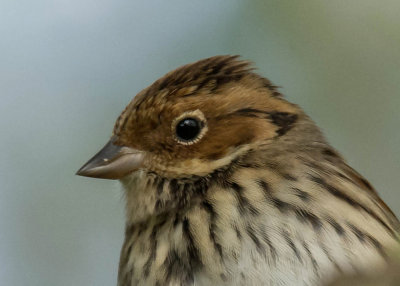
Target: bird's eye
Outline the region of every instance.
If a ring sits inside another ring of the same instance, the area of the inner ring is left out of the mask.
[[[197,143],[206,133],[208,129],[207,121],[203,113],[198,108],[197,110],[187,111],[183,113],[179,116],[173,120],[171,127],[173,134],[174,139],[180,144],[185,145],[189,145]]]
[[[201,124],[198,119],[188,117],[190,118],[185,118],[178,122],[176,126],[176,135],[178,139],[184,141],[182,142],[187,142],[192,141],[196,139],[200,133],[201,129]]]

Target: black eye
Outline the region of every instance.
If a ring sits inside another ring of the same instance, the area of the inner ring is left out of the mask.
[[[178,138],[179,139],[183,141],[191,141],[195,139],[199,135],[201,128],[200,122],[197,119],[193,118],[186,118],[178,122],[176,129],[176,134]]]

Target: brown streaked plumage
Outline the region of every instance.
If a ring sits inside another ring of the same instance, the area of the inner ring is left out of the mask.
[[[384,267],[387,257],[387,248],[398,244],[400,224],[369,183],[346,163],[342,157],[328,144],[315,124],[297,105],[288,102],[268,80],[256,74],[248,62],[239,60],[237,56],[217,56],[186,65],[167,74],[137,95],[118,118],[110,142],[77,173],[81,175],[103,178],[120,179],[125,189],[127,221],[124,246],[121,251],[118,285],[321,285],[341,273],[356,273]]]

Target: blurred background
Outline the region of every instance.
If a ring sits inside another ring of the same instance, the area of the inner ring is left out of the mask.
[[[225,1],[205,0],[201,1],[43,0],[1,0],[0,5],[0,226],[0,285],[116,285],[119,251],[123,240],[124,207],[119,182],[76,177],[74,172],[108,140],[117,116],[136,93],[170,70],[195,60],[219,54],[238,54],[256,63],[260,73],[273,81],[290,100],[301,105],[323,130],[331,143],[346,157],[351,165],[371,181],[391,208],[400,216],[400,115],[400,2],[395,0],[311,1]]]

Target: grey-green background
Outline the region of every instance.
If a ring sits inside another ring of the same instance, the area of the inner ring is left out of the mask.
[[[217,54],[238,54],[255,62],[261,74],[271,79],[289,99],[301,105],[321,127],[330,141],[356,169],[369,179],[389,205],[399,216],[400,152],[399,117],[400,97],[400,2],[396,0],[310,1],[217,1],[213,0],[191,1],[53,0],[2,0],[0,4],[0,245],[0,285],[115,285],[119,253],[123,237],[123,203],[119,184],[113,181],[95,180],[74,176],[75,171],[107,141],[117,116],[136,93],[169,70],[186,63]]]

